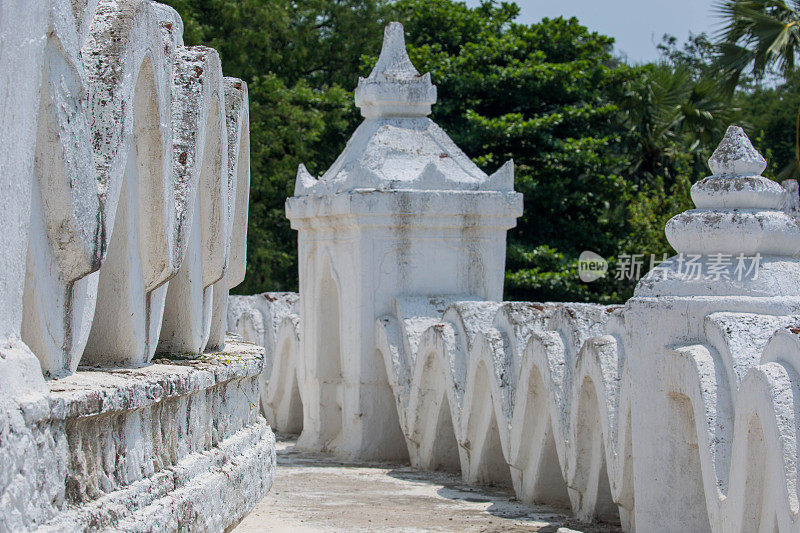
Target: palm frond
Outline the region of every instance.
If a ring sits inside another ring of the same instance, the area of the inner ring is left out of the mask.
[[[800,48],[800,12],[797,8],[800,4],[800,0],[792,0],[792,6],[787,5],[785,0],[719,0],[713,8],[725,23],[717,34],[718,50],[717,64],[729,81],[738,80],[742,73],[748,70],[757,78],[761,78],[773,67],[786,75],[795,69],[795,56]]]

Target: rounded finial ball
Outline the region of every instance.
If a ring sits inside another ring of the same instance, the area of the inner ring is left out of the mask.
[[[759,175],[765,170],[767,163],[763,156],[754,148],[750,140],[742,128],[738,126],[729,126],[724,137],[717,148],[708,161],[709,167],[715,176]]]

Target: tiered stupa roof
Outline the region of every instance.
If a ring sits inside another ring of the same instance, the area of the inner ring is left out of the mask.
[[[509,161],[490,177],[464,154],[441,128],[428,118],[432,105],[436,100],[436,87],[431,83],[429,74],[420,75],[410,60],[406,50],[402,24],[393,21],[385,28],[384,41],[379,59],[368,78],[360,78],[355,94],[355,101],[365,119],[348,142],[343,152],[323,176],[318,179],[313,178],[303,165],[299,166],[294,196],[324,196],[357,190],[437,190],[494,191],[509,192],[513,190],[513,163]]]

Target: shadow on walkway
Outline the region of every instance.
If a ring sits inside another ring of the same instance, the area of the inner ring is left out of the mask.
[[[495,532],[518,531],[555,532],[560,528],[597,533],[619,532],[618,527],[602,524],[584,524],[569,516],[569,510],[529,504],[517,501],[511,489],[506,487],[472,486],[463,484],[459,473],[419,471],[403,464],[344,460],[325,454],[297,450],[294,437],[281,435],[278,439],[277,468],[274,488],[234,530],[238,533],[261,531],[422,531]]]

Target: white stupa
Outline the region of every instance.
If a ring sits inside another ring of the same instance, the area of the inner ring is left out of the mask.
[[[522,195],[513,191],[513,165],[510,161],[490,177],[476,166],[428,116],[437,94],[428,74],[420,75],[406,54],[402,25],[393,21],[386,28],[381,56],[369,77],[360,79],[354,97],[365,118],[337,160],[323,176],[316,180],[300,165],[294,196],[286,202],[286,214],[299,234],[300,309],[305,382],[300,384],[306,409],[300,446],[313,449],[328,449],[345,456],[368,458],[404,457],[407,453],[381,355],[375,353],[374,321],[389,312],[396,299],[443,294],[462,299],[502,300],[507,232],[522,213]]]

